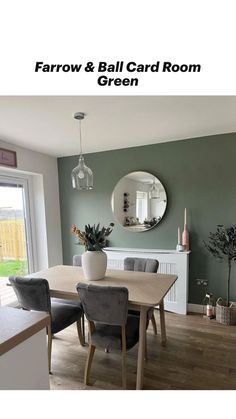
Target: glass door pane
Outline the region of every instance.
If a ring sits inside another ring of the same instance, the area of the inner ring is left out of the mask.
[[[29,272],[29,264],[26,225],[25,196],[24,184],[17,183],[1,182],[0,178],[0,292],[1,304],[4,305],[8,304],[16,300],[16,298],[12,288],[6,285],[9,276],[13,275],[20,276],[26,276]]]

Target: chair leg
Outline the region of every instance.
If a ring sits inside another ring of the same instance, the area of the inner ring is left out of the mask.
[[[154,334],[157,335],[157,327],[155,317],[153,312],[151,319],[153,330]]]
[[[48,362],[49,370],[49,374],[51,374],[51,360],[52,344],[52,340],[51,325],[49,325],[47,326],[48,342]]]
[[[122,326],[122,385],[123,389],[126,389],[126,331],[125,326]]]
[[[85,321],[84,314],[82,314],[81,322],[82,324],[82,331],[84,342],[85,344]]]
[[[84,384],[87,385],[89,384],[89,379],[91,367],[92,362],[94,354],[96,347],[94,346],[90,343],[89,346],[87,358],[86,362],[84,378]]]
[[[147,332],[146,330],[145,341],[145,353],[144,358],[146,362],[148,360],[147,349]]]
[[[83,335],[81,326],[82,318],[78,321],[77,322],[77,327],[78,335],[81,346],[84,346],[85,344],[85,342],[84,335]]]

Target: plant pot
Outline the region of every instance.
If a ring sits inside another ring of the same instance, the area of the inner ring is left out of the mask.
[[[227,325],[235,325],[236,323],[236,305],[235,307],[232,303],[229,308],[223,305],[223,300],[220,298],[219,298],[216,303],[216,320],[221,323]]]
[[[86,252],[82,254],[82,266],[85,278],[85,279],[90,280],[99,280],[104,279],[107,266],[107,256],[105,252],[101,251],[86,251]]]

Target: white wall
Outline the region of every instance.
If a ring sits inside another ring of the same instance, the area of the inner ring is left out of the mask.
[[[31,180],[31,189],[34,199],[33,205],[35,214],[34,218],[35,224],[35,231],[37,239],[40,238],[37,242],[38,264],[37,269],[42,269],[48,266],[54,266],[62,263],[62,252],[61,229],[58,178],[57,159],[53,157],[17,146],[0,140],[0,147],[16,151],[17,155],[17,171],[14,169],[8,169],[9,172],[18,174],[26,172],[32,175]],[[0,166],[0,170],[6,170],[5,166]]]

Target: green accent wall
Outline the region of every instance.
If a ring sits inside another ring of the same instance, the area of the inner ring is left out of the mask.
[[[201,304],[206,292],[210,291],[217,297],[225,297],[226,291],[226,284],[227,266],[225,262],[219,263],[203,248],[202,241],[208,237],[209,232],[216,229],[217,224],[223,224],[228,225],[236,223],[236,134],[232,133],[131,148],[88,154],[85,157],[86,164],[94,171],[94,189],[90,191],[76,191],[71,188],[71,171],[77,164],[78,156],[59,158],[58,163],[64,264],[72,264],[72,255],[83,251],[82,247],[75,244],[75,237],[70,234],[71,225],[76,224],[81,229],[87,223],[93,224],[99,222],[103,225],[108,225],[112,220],[116,225],[110,237],[110,246],[125,247],[175,249],[177,240],[177,226],[183,227],[184,207],[188,208],[188,223],[191,250],[190,259],[189,302]],[[163,219],[157,227],[147,232],[139,233],[129,232],[116,223],[114,219],[111,208],[111,195],[114,187],[119,179],[128,173],[136,170],[151,172],[160,179],[166,189],[168,199],[167,210]],[[234,265],[232,275],[231,298],[236,302],[236,269]],[[210,282],[208,287],[197,286],[196,278],[206,279]]]

